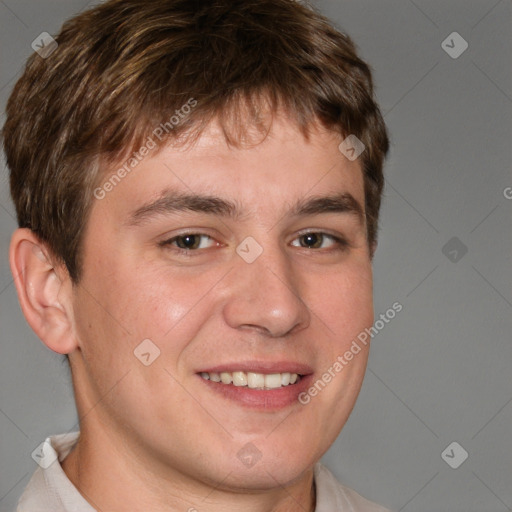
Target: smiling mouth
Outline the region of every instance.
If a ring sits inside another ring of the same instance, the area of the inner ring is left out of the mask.
[[[243,387],[247,387],[251,389],[262,390],[270,390],[293,385],[300,381],[302,376],[300,374],[287,372],[283,373],[277,373],[267,374],[251,372],[237,371],[233,372],[202,372],[199,374],[204,380],[208,380],[230,386]]]

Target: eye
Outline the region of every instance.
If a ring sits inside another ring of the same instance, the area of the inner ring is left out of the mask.
[[[216,241],[208,235],[192,233],[187,233],[180,235],[176,236],[161,243],[161,245],[168,246],[172,246],[178,249],[189,251],[192,250],[205,249],[219,244]]]
[[[338,237],[324,233],[318,232],[309,232],[301,235],[291,242],[293,246],[311,249],[328,249],[338,245],[338,248],[342,248],[347,245],[345,241]]]

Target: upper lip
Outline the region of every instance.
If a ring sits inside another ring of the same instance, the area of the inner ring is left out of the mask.
[[[290,361],[244,361],[242,362],[233,362],[215,365],[200,370],[196,373],[217,373],[226,372],[230,373],[238,371],[260,373],[265,374],[288,373],[295,373],[301,375],[308,375],[314,372],[313,370],[309,365]]]

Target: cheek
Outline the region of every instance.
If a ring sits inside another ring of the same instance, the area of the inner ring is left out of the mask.
[[[351,341],[363,330],[373,324],[373,291],[371,265],[367,263],[354,263],[327,276],[312,280],[308,285],[310,290],[315,290],[310,295],[310,303],[315,315],[319,317],[332,338],[339,344],[344,344]]]
[[[165,355],[177,357],[179,353],[197,333],[206,319],[212,315],[212,290],[220,278],[214,273],[204,274],[195,276],[187,275],[185,271],[156,265],[152,266],[136,266],[118,261],[114,272],[103,276],[95,275],[93,279],[85,280],[80,299],[81,303],[77,308],[79,315],[79,330],[83,339],[88,341],[92,357],[92,351],[100,353],[112,364],[112,358],[109,354],[115,351],[118,358],[131,360],[135,347],[146,339],[152,340]]]
[[[182,333],[188,329],[191,333],[200,328],[202,322],[211,312],[212,297],[216,294],[211,292],[219,278],[214,272],[189,275],[184,270],[167,267],[161,268],[157,267],[146,271],[140,271],[136,279],[132,283],[132,288],[138,291],[130,304],[126,304],[126,309],[131,311],[138,318],[134,327],[142,336],[150,333],[163,341],[169,338],[176,338],[176,333]],[[186,336],[179,339],[191,339]]]

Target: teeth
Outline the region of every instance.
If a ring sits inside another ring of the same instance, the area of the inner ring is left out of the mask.
[[[247,373],[248,387],[255,389],[253,388],[264,388],[265,386],[265,376],[262,374],[250,372]]]
[[[294,384],[301,378],[297,373],[287,373],[265,374],[250,372],[235,371],[231,373],[229,372],[213,373],[202,372],[201,377],[206,380],[210,380],[214,382],[221,382],[224,384],[232,384],[238,387],[248,387],[254,389],[274,389]]]
[[[219,374],[221,375],[220,376],[222,383],[227,384],[231,384],[232,380],[232,374],[227,372],[223,372]]]
[[[232,377],[233,375],[233,384],[236,386],[247,386],[248,383],[247,376],[244,372],[233,372]]]
[[[272,388],[270,389],[281,387],[281,374],[270,374],[265,376],[265,387],[268,388]]]

